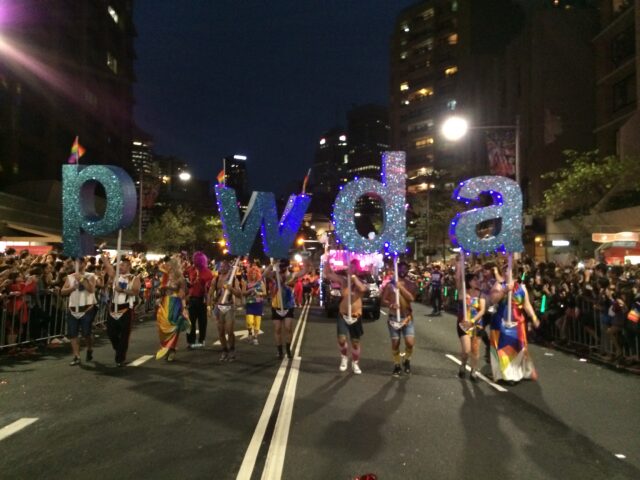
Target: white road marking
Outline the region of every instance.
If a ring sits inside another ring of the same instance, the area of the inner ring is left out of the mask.
[[[273,412],[278,395],[282,385],[288,364],[287,359],[283,359],[277,373],[257,425],[246,452],[237,476],[237,480],[249,480],[251,479],[261,445],[264,438],[269,421]],[[309,305],[305,305],[302,311],[295,328],[292,341],[295,339],[302,324],[301,320],[308,313]]]
[[[388,313],[382,310],[380,310],[380,313],[386,316],[388,316]]]
[[[132,362],[129,363],[128,366],[135,367],[139,366],[151,359],[154,358],[154,355],[143,355],[137,359]]]
[[[479,378],[491,386],[495,389],[500,392],[508,392],[508,390],[501,386],[493,382],[477,370],[478,379]],[[445,356],[450,360],[459,365],[462,365],[462,363],[459,359],[452,355],[446,354]],[[471,368],[468,364],[466,367],[467,371],[471,371]]]
[[[302,359],[299,355],[304,334],[309,311],[307,311],[302,321],[303,324],[300,331],[288,379],[285,388],[279,412],[262,476],[262,480],[280,479],[282,475],[294,404],[300,364]]]
[[[0,441],[14,434],[28,426],[38,421],[38,418],[29,418],[25,417],[18,420],[0,429]]]
[[[614,455],[619,459],[626,459],[626,455],[618,453]]]

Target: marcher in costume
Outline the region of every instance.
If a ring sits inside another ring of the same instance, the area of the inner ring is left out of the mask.
[[[115,353],[115,361],[117,366],[121,367],[125,366],[126,358],[134,315],[135,299],[140,291],[140,281],[138,276],[134,276],[131,272],[131,261],[125,257],[121,259],[118,269],[118,277],[114,283],[116,271],[110,262],[108,256],[103,256],[103,262],[108,278],[106,284],[114,288],[107,319],[107,332]]]
[[[160,348],[156,354],[156,359],[161,359],[166,356],[168,362],[174,362],[180,332],[188,330],[191,326],[185,306],[186,284],[179,260],[174,257],[164,264],[160,291],[161,299],[156,312],[156,320],[160,342]]]
[[[217,276],[211,285],[207,302],[208,308],[210,308],[217,323],[219,341],[222,347],[222,351],[219,360],[221,362],[230,362],[235,361],[235,339],[234,326],[236,310],[236,305],[240,305],[242,292],[241,290],[240,277],[236,274],[230,285],[229,280],[232,273],[231,267],[227,261],[223,261],[221,265]]]
[[[284,340],[287,357],[292,359],[291,345],[293,333],[294,303],[293,292],[293,288],[298,277],[306,273],[307,265],[294,275],[289,272],[289,260],[280,260],[277,265],[277,269],[274,270],[273,265],[269,265],[264,273],[265,278],[271,280],[270,289],[272,312],[272,318],[274,322],[274,332],[278,356],[280,359],[284,358],[283,345]]]
[[[512,316],[511,323],[508,322],[508,296],[505,287],[500,283],[496,283],[491,289],[491,298],[496,310],[492,317],[490,337],[491,349],[491,366],[494,381],[516,382],[525,379],[537,379],[537,373],[530,356],[528,348],[525,317],[523,312],[526,311],[531,317],[535,328],[539,327],[539,321],[529,301],[527,290],[524,286],[516,282],[513,286],[512,301]]]
[[[481,334],[484,327],[482,321],[486,307],[484,298],[482,298],[479,286],[479,281],[476,274],[469,273],[465,275],[466,289],[466,307],[467,319],[463,318],[463,309],[459,308],[456,330],[460,341],[461,349],[461,356],[462,364],[459,369],[459,377],[464,378],[466,374],[466,365],[470,357],[471,371],[470,377],[472,381],[476,381],[479,356],[479,349]],[[458,277],[458,291],[462,290],[460,285],[461,279]]]
[[[391,340],[391,347],[394,364],[392,374],[395,378],[400,376],[404,367],[405,374],[411,374],[410,362],[415,344],[415,330],[411,304],[415,299],[417,288],[416,284],[406,277],[409,271],[409,265],[403,261],[398,263],[398,282],[397,287],[393,278],[387,284],[384,289],[381,298],[381,302],[382,306],[388,307],[388,328]],[[401,337],[405,338],[405,352],[403,365],[401,368],[401,360],[400,349]],[[399,288],[399,297],[400,305],[396,303],[395,288]],[[400,322],[397,321],[397,313],[399,307],[400,313]]]
[[[249,335],[249,341],[254,345],[258,345],[258,336],[260,332],[261,321],[263,310],[263,301],[267,294],[266,287],[262,279],[260,268],[256,266],[251,266],[247,273],[247,281],[242,283],[242,295],[245,301],[246,317],[246,325]]]
[[[206,333],[207,329],[207,309],[206,300],[211,283],[213,279],[213,275],[207,266],[208,260],[205,254],[201,252],[195,252],[193,256],[193,266],[188,269],[187,274],[189,279],[188,300],[189,318],[191,322],[191,327],[190,331],[187,335],[187,341],[190,348],[201,348],[205,346]],[[196,326],[198,338],[196,342]]]
[[[355,374],[362,374],[359,363],[361,352],[361,337],[363,333],[362,316],[363,310],[362,299],[368,288],[358,277],[355,273],[358,269],[358,261],[353,259],[350,263],[350,270],[336,274],[328,262],[325,271],[325,278],[332,282],[340,285],[341,295],[337,318],[337,339],[341,357],[339,370],[343,372],[348,369],[348,352],[347,337],[350,337],[351,347],[352,369]],[[347,275],[351,275],[351,293],[349,296],[349,289]],[[351,315],[349,318],[349,299],[351,303]]]

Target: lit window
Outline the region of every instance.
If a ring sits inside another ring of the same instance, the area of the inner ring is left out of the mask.
[[[452,99],[447,102],[447,109],[452,110],[452,111],[456,109],[457,103],[458,102],[454,99]]]
[[[435,143],[433,137],[424,137],[419,139],[415,142],[415,147],[419,149],[424,148]]]
[[[321,138],[319,142],[320,145],[325,145],[326,141],[326,139],[325,138]]]
[[[343,158],[343,162],[344,164],[348,164],[348,156],[346,153]]]
[[[452,33],[454,34],[450,34],[447,38],[447,41],[449,45],[456,45],[458,42],[458,34],[456,33]]]
[[[423,97],[426,96],[430,96],[434,94],[433,88],[429,88],[431,87],[427,88],[422,88],[416,93],[420,94],[418,95]]]
[[[458,67],[457,66],[453,66],[446,68],[445,71],[444,70],[445,76],[450,76],[455,75],[458,71]]]
[[[339,139],[341,142],[345,142],[347,139],[346,135],[341,135],[340,134]]]
[[[402,100],[402,105],[409,105],[410,103],[410,101],[405,99],[406,100]]]
[[[401,30],[406,33],[408,33],[410,30],[409,25],[405,23],[401,25]]]
[[[117,74],[118,70],[117,63],[117,59],[109,52],[107,52],[107,65],[110,70],[115,74]]]
[[[453,12],[457,12],[458,10],[458,1],[456,0],[452,0],[451,7],[451,11]]]
[[[114,8],[112,6],[108,6],[108,8],[107,9],[109,14],[115,23],[118,24],[118,15]]]
[[[400,56],[401,59],[404,60],[408,57],[408,52],[405,51],[401,53]]]
[[[408,82],[404,82],[400,84],[400,91],[405,91],[409,90],[409,86]]]
[[[429,8],[422,13],[422,17],[425,21],[430,19],[434,17],[435,13],[435,12],[434,8]]]

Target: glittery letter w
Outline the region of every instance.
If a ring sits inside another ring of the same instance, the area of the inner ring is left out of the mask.
[[[216,197],[224,234],[231,255],[248,255],[255,239],[257,232],[261,230],[264,251],[266,255],[275,258],[288,258],[290,248],[300,227],[310,202],[310,197],[304,194],[290,196],[282,216],[278,222],[274,193],[268,192],[253,192],[243,220],[241,222],[235,190],[221,185],[215,185]]]

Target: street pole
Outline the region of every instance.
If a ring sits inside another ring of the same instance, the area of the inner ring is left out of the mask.
[[[139,187],[139,199],[138,197],[139,205],[139,209],[138,216],[139,214],[138,223],[138,241],[141,242],[142,240],[142,220],[143,206],[142,208],[143,200],[143,169],[141,164],[140,172]]]
[[[520,187],[521,174],[520,151],[520,117],[518,114],[516,117],[516,121],[515,130],[516,128],[515,137],[515,171],[516,181]]]

